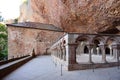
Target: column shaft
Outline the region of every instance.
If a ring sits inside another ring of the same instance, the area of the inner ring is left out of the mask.
[[[87,46],[89,50],[89,61],[87,62],[92,63],[92,56],[91,49],[93,48],[93,44],[88,44]]]
[[[107,62],[106,59],[106,55],[105,48],[106,50],[106,45],[105,44],[103,45],[99,45],[102,50],[102,60],[105,64]]]
[[[113,51],[113,53],[114,59],[119,60],[119,57],[120,53],[119,52],[120,48],[119,44],[114,44],[116,45],[112,45]]]
[[[75,64],[76,62],[76,50],[77,44],[68,44],[69,48],[69,51],[68,58],[69,56],[68,61],[69,59],[68,63],[71,64]]]

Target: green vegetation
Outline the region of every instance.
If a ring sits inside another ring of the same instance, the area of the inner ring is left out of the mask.
[[[0,14],[0,21],[1,23],[4,19]]]
[[[18,22],[18,18],[14,19],[14,24],[17,24]]]
[[[8,44],[7,43],[8,39],[7,28],[4,24],[0,23],[0,60],[2,60],[7,59],[8,51]]]

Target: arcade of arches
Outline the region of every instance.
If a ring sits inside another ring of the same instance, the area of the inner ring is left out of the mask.
[[[54,44],[51,48],[52,53],[51,55],[53,56],[54,60],[59,62],[64,65],[68,67],[66,68],[69,70],[81,69],[85,69],[92,68],[88,65],[94,64],[95,69],[96,68],[103,67],[109,67],[116,66],[120,64],[119,62],[120,58],[120,35],[113,35],[97,34],[87,34],[71,33],[67,33],[67,34]]]

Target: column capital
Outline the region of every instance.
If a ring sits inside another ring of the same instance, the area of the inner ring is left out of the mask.
[[[113,43],[112,48],[116,49],[120,49],[120,44],[114,44]]]
[[[86,45],[88,46],[93,46],[94,44],[93,43],[89,43],[89,44]]]
[[[92,44],[89,44],[85,45],[89,48],[91,48],[95,45],[91,43]]]
[[[107,46],[107,44],[99,44],[99,46]]]
[[[79,45],[76,43],[68,43],[68,45]]]
[[[75,46],[73,47],[77,48],[78,44],[76,43],[68,43],[69,46]]]
[[[107,46],[107,44],[99,44],[99,47],[104,48],[108,47]]]

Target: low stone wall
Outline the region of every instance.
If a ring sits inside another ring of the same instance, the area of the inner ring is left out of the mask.
[[[119,68],[120,64],[120,63],[116,62],[112,62],[110,63],[102,63],[88,64],[74,64],[68,65],[68,71],[79,70],[92,69],[101,68],[105,68],[118,66]]]
[[[0,69],[0,78],[3,78],[4,77],[13,71],[27,62],[33,58],[30,56],[29,56],[24,59],[11,65],[5,67]]]
[[[13,61],[21,59],[26,57],[30,55],[28,55],[20,57],[7,60],[0,61],[0,65],[6,64]]]
[[[68,65],[66,61],[60,59],[54,56],[52,56],[53,60],[53,62],[57,65],[61,65],[62,64],[66,70],[71,71],[76,70],[80,70],[93,69],[102,68],[115,67],[120,67],[120,62],[111,62],[107,63],[109,62],[105,63],[89,63],[77,64],[79,63],[74,64],[70,64]]]

